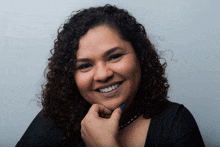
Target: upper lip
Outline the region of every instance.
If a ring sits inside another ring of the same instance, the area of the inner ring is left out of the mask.
[[[95,89],[95,91],[99,90],[100,89],[108,88],[110,86],[114,85],[118,83],[121,84],[122,82],[123,81],[118,81],[116,82],[112,82],[108,84],[103,85]]]

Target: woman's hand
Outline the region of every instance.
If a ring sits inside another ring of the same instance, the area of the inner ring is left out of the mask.
[[[84,141],[85,142],[87,147],[114,147],[120,146],[117,143],[117,136],[118,132],[119,122],[122,112],[121,108],[120,107],[114,110],[113,112],[102,105],[98,104],[93,104],[87,114],[84,118],[81,123],[81,136]],[[98,116],[100,114],[102,117]]]

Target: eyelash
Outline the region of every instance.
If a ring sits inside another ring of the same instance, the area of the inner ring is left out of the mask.
[[[109,61],[117,58],[121,57],[123,54],[115,54],[111,56],[110,55]],[[87,65],[91,66],[90,65],[92,64],[87,63],[82,65],[81,65],[77,68],[80,69],[86,69],[88,66]],[[114,59],[112,59],[112,58],[113,58]]]
[[[120,57],[124,54],[115,54],[111,56],[110,56],[109,60],[110,59],[114,58],[115,59]]]
[[[88,63],[81,65],[77,68],[80,69],[85,69],[86,65],[91,65]]]

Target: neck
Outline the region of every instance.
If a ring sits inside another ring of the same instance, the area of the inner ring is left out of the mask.
[[[137,116],[139,112],[141,112],[140,106],[137,104],[137,101],[133,101],[132,103],[123,113],[120,120],[119,125],[120,126],[126,123],[136,116],[136,114]]]

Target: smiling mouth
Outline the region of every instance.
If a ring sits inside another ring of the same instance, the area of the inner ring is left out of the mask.
[[[119,83],[113,85],[106,88],[94,90],[101,93],[108,93],[113,91],[117,89],[123,82],[119,82]]]

